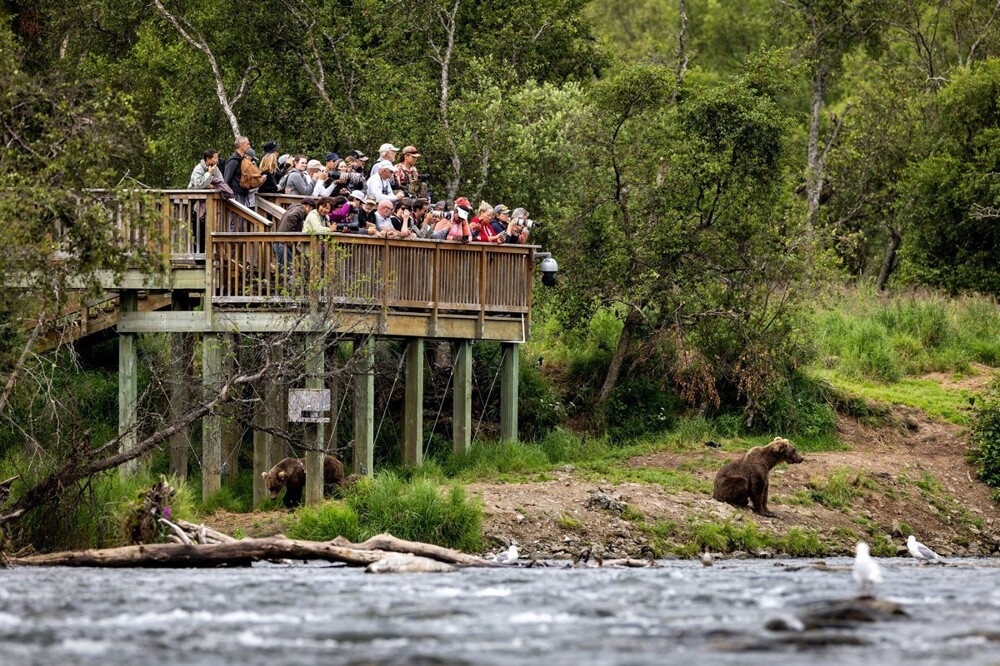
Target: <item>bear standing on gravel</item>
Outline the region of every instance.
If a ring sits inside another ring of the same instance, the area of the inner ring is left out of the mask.
[[[286,489],[283,501],[285,507],[292,508],[301,504],[306,481],[305,460],[297,458],[285,458],[277,463],[269,472],[262,473],[266,489],[272,499],[276,498],[282,489]],[[324,461],[324,491],[327,495],[335,485],[341,488],[346,488],[343,464],[332,455],[326,455]]]
[[[763,516],[775,517],[767,506],[770,470],[781,462],[795,464],[803,462],[803,458],[787,439],[775,438],[769,445],[752,448],[740,459],[729,462],[720,469],[715,478],[713,495],[714,499],[739,507],[746,507],[752,501],[753,511]]]

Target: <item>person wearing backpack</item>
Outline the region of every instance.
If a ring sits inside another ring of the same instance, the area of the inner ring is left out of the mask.
[[[257,190],[266,180],[266,176],[261,173],[255,161],[255,155],[252,148],[248,148],[247,153],[244,157],[241,163],[241,171],[240,184],[247,192],[247,205],[252,209],[256,209],[256,194]]]
[[[249,188],[242,186],[242,167],[244,159],[250,146],[250,140],[245,136],[239,136],[234,143],[234,153],[226,160],[223,179],[233,191],[235,200],[243,205],[247,205],[247,191]]]

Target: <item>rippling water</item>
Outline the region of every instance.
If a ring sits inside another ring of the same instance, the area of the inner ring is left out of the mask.
[[[942,664],[1000,664],[1000,634],[992,641],[976,632],[1000,632],[1000,571],[986,561],[965,560],[957,567],[914,566],[909,560],[882,560],[887,578],[878,595],[901,604],[912,617],[831,632],[859,638],[866,646],[796,647],[778,642],[785,636],[764,630],[767,619],[795,613],[812,602],[847,597],[855,590],[849,572],[825,572],[801,567],[802,561],[723,561],[708,569],[692,562],[667,562],[658,569],[543,569],[468,570],[453,574],[369,575],[356,569],[322,566],[260,566],[248,569],[196,570],[0,569],[0,664],[284,664],[319,663],[560,665],[700,663],[721,664]]]

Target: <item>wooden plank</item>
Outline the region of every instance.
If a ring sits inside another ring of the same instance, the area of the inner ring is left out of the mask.
[[[136,334],[119,334],[119,420],[120,450],[126,452],[134,448],[138,442],[138,418],[137,409],[138,378]],[[119,310],[131,312],[136,310],[138,300],[136,291],[123,291],[119,297]],[[134,474],[138,468],[138,462],[134,460],[121,466],[122,473],[128,475]]]
[[[463,454],[468,452],[471,446],[472,425],[472,345],[468,340],[461,340],[455,344],[454,355],[455,368],[453,382],[453,453],[458,454]]]
[[[236,421],[236,411],[241,405],[243,387],[234,386],[229,390],[235,399],[223,407],[221,450],[223,475],[228,484],[234,484],[238,478],[239,470],[238,466],[240,451],[242,428]],[[232,333],[222,335],[224,342],[222,362],[222,369],[223,377],[233,377],[236,358],[239,353],[237,346],[239,342],[238,338]]]
[[[323,501],[323,493],[325,446],[325,423],[305,423],[304,445],[306,450],[305,455],[306,478],[305,501],[306,505],[314,505]],[[311,389],[325,389],[325,381],[323,377],[325,370],[325,336],[321,334],[306,335],[305,346],[305,387]]]
[[[417,338],[408,341],[406,345],[406,366],[402,460],[404,465],[422,466],[423,450],[424,346],[424,338]]]
[[[221,449],[222,431],[221,414],[218,409],[202,418],[202,439],[203,443],[202,460],[202,498],[204,502],[218,493],[221,487],[220,469],[221,465]],[[202,338],[202,368],[203,400],[211,400],[217,396],[223,380],[222,375],[223,341],[221,335],[205,334]]]
[[[519,361],[519,345],[515,343],[502,343],[503,354],[501,363],[500,426],[501,441],[509,442],[518,441],[518,383]]]
[[[370,476],[373,472],[374,442],[374,342],[371,337],[364,337],[354,343],[355,364],[358,370],[354,377],[354,426],[353,431],[355,447],[353,454],[353,473]]]

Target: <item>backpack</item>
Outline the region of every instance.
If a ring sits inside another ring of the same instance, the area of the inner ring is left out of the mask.
[[[256,164],[247,156],[245,156],[240,166],[241,170],[240,183],[240,187],[246,190],[254,189],[259,187],[261,183],[261,174]]]

